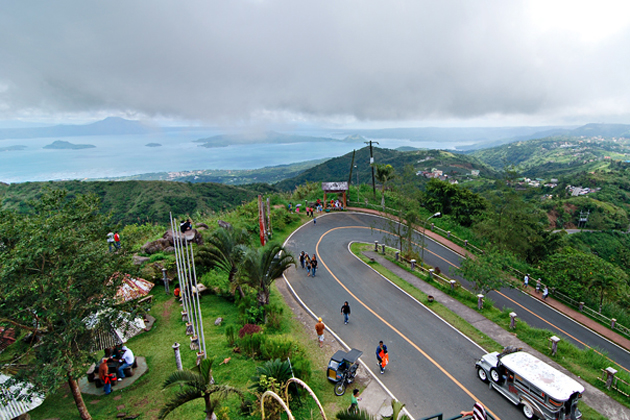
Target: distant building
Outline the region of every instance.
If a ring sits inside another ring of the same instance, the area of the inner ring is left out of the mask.
[[[475,177],[479,176],[480,172],[480,170],[471,170],[470,176],[475,176]]]

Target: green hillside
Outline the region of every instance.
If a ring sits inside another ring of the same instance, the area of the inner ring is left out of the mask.
[[[101,180],[114,180],[118,181],[137,180],[164,181],[171,181],[200,183],[209,182],[233,185],[239,185],[257,183],[264,183],[273,184],[282,180],[293,177],[310,168],[327,160],[328,159],[318,159],[295,163],[287,165],[281,165],[256,169],[234,170],[214,170],[216,169],[169,172],[148,173],[129,176],[103,179],[94,179],[94,181]]]
[[[467,178],[472,170],[479,170],[482,177],[492,178],[496,176],[496,171],[488,167],[475,157],[442,150],[426,150],[400,151],[373,147],[374,163],[381,164],[391,164],[399,174],[407,165],[411,165],[415,171],[431,171],[435,168],[456,179],[461,178]],[[289,191],[307,182],[348,181],[352,159],[352,152],[332,159],[305,171],[294,178],[284,180],[274,185],[280,190]],[[356,184],[358,171],[359,184],[371,183],[370,153],[368,146],[356,151],[353,173],[351,182]],[[418,176],[419,181],[426,180],[423,176]]]
[[[44,188],[65,189],[69,191],[71,197],[78,194],[93,193],[101,198],[101,211],[106,212],[113,212],[113,221],[127,224],[145,222],[169,223],[169,211],[175,216],[202,214],[230,210],[243,203],[251,201],[259,194],[276,190],[267,184],[256,184],[240,187],[211,183],[190,183],[159,181],[84,182],[78,181],[65,181],[55,182],[51,181],[5,185],[0,183],[0,202],[3,207],[9,209],[26,210],[29,200],[40,197]]]
[[[625,161],[630,159],[630,138],[620,137],[606,138],[598,137],[579,137],[557,136],[536,140],[522,141],[488,149],[476,151],[471,155],[494,168],[498,169],[513,165],[518,172],[526,176],[558,176],[587,171],[592,171],[608,167],[611,161]]]

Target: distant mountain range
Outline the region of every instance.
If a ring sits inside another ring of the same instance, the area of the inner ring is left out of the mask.
[[[273,131],[265,131],[258,133],[223,134],[197,140],[202,147],[222,147],[235,144],[274,143],[303,143],[327,141],[354,142],[362,142],[366,139],[405,139],[414,142],[449,142],[474,143],[467,146],[460,146],[458,150],[467,151],[477,150],[514,142],[562,135],[575,136],[596,136],[609,137],[630,136],[630,125],[620,124],[588,124],[583,126],[498,127],[463,127],[449,128],[435,127],[332,130],[324,137],[307,136],[291,133],[281,133]],[[112,135],[133,135],[168,132],[203,130],[203,127],[163,127],[151,126],[138,121],[129,120],[117,117],[110,117],[94,123],[82,125],[59,125],[46,127],[0,128],[0,140],[12,139]]]
[[[115,117],[110,117],[103,120],[93,123],[85,125],[59,125],[48,127],[16,128],[0,129],[0,139],[23,139],[36,138],[59,137],[89,136],[100,135],[116,135],[139,134],[146,134],[157,131],[164,130],[163,128],[147,126],[138,121],[133,121]]]
[[[52,143],[52,144],[44,146],[45,149],[69,149],[74,150],[90,148],[95,148],[96,146],[89,144],[75,144],[65,141],[57,140]]]
[[[331,138],[305,136],[290,134],[284,134],[272,131],[266,131],[261,133],[251,134],[246,133],[240,134],[222,134],[194,141],[202,144],[198,146],[207,148],[220,147],[226,147],[231,145],[254,144],[279,144],[302,143],[311,143],[337,141],[360,142],[365,140],[359,136],[349,136],[343,140],[339,140]]]

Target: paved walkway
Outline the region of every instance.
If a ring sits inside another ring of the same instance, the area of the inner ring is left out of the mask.
[[[476,311],[463,304],[440,290],[421,280],[412,274],[386,259],[382,255],[368,250],[365,254],[426,294],[434,296],[436,300],[453,312],[504,347],[510,345],[520,347],[581,383],[585,388],[583,400],[586,404],[610,419],[621,420],[630,420],[630,410],[580,378],[574,375],[556,362],[545,355],[538,352],[525,343],[518,339],[511,333],[484,317]],[[471,374],[474,374],[474,370],[471,366]]]
[[[544,302],[548,305],[552,307],[559,312],[573,319],[577,322],[594,331],[605,338],[629,351],[630,351],[630,340],[579,312],[550,297]],[[426,236],[462,255],[471,255],[468,251],[462,247],[443,237],[432,231],[426,231]],[[376,210],[357,208],[348,208],[349,211],[356,211],[388,217],[390,216]],[[541,294],[536,294],[534,288],[530,286],[526,292],[542,301]]]
[[[143,357],[136,357],[138,367],[134,370],[134,374],[130,377],[126,377],[121,381],[112,386],[112,394],[109,395],[113,398],[116,391],[119,391],[130,386],[146,373],[148,369],[145,358]],[[88,382],[87,377],[85,376],[79,379],[79,386],[82,393],[100,396],[104,396],[103,387],[97,388],[94,382]]]

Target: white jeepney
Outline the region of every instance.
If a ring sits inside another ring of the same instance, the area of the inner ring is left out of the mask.
[[[584,391],[584,387],[578,382],[530,354],[508,346],[502,353],[495,352],[484,355],[476,364],[478,377],[503,395],[516,405],[520,405],[526,418],[531,419],[538,418],[546,420],[578,420],[583,416],[577,407],[578,401]]]

